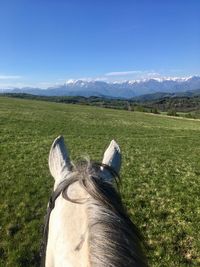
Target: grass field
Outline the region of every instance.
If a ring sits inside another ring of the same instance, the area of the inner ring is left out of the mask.
[[[41,227],[46,210],[47,203],[53,184],[53,180],[50,176],[47,163],[50,146],[54,138],[60,134],[64,135],[74,161],[88,153],[92,159],[100,160],[105,148],[113,138],[118,142],[122,150],[123,162],[121,174],[122,180],[121,190],[124,203],[127,207],[132,219],[142,232],[148,244],[147,251],[150,266],[170,267],[187,266],[200,266],[200,121],[153,116],[144,113],[113,110],[84,106],[60,104],[36,101],[15,99],[0,97],[0,193],[0,267],[39,266],[38,255],[41,237]]]

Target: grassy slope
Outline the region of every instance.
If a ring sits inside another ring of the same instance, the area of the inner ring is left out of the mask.
[[[37,266],[39,244],[41,235],[41,226],[47,203],[53,184],[53,180],[49,174],[47,161],[49,149],[52,141],[58,134],[63,134],[68,144],[74,160],[88,153],[92,159],[100,160],[104,149],[114,137],[120,145],[123,153],[122,182],[122,196],[133,220],[143,232],[148,242],[148,255],[151,266],[169,267],[186,266],[200,266],[200,245],[199,241],[200,223],[200,185],[199,181],[200,175],[200,122],[153,116],[147,114],[115,110],[25,100],[0,98],[0,167],[1,171],[0,182],[1,193],[0,204],[0,266],[14,267],[19,266]]]

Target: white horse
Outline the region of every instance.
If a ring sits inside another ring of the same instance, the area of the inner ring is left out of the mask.
[[[48,208],[44,232],[43,249],[43,256],[42,266],[49,267],[140,267],[147,266],[141,243],[141,235],[129,218],[123,206],[119,195],[113,182],[119,177],[119,173],[121,162],[121,153],[118,144],[113,140],[105,152],[102,163],[100,164],[88,162],[80,164],[75,167],[70,160],[68,151],[65,146],[63,137],[60,136],[54,141],[49,154],[49,166],[51,174],[55,180],[54,190],[49,203]]]

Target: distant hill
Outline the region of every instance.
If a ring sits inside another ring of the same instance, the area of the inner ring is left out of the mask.
[[[157,79],[151,79],[136,81],[129,81],[118,83],[111,83],[100,81],[93,81],[71,80],[62,85],[45,89],[35,88],[27,88],[1,89],[1,93],[23,93],[35,95],[46,96],[82,96],[87,97],[94,96],[112,98],[117,98],[128,99],[136,97],[143,96],[148,99],[154,95],[148,96],[149,94],[158,93],[158,97],[160,95],[185,93],[189,94],[189,91],[198,90],[200,89],[200,76],[195,76],[187,78],[179,78]],[[155,94],[154,97],[157,97]]]
[[[188,92],[175,94],[159,93],[152,94],[130,99],[110,98],[93,96],[89,97],[79,96],[40,96],[27,94],[15,93],[7,94],[9,93],[3,94],[5,96],[19,98],[40,100],[44,101],[48,101],[62,103],[69,103],[74,104],[95,106],[99,107],[117,109],[122,109],[132,111],[136,111],[151,112],[155,113],[172,111],[174,112],[182,112],[186,113],[191,112],[195,112],[195,117],[199,117],[200,113],[200,90],[196,90]]]
[[[187,97],[191,97],[200,96],[200,89],[195,90],[180,92],[176,92],[172,93],[164,92],[159,92],[151,94],[147,94],[136,97],[133,97],[132,100],[141,102],[157,100],[165,98],[176,98]]]

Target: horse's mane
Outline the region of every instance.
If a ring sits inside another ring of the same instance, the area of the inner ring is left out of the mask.
[[[95,163],[86,162],[76,166],[72,176],[68,178],[68,182],[66,187],[62,194],[65,199],[70,201],[79,203],[83,202],[87,204],[88,220],[88,224],[89,260],[92,267],[133,267],[135,266],[140,267],[147,266],[146,259],[143,252],[143,240],[139,231],[129,218],[127,213],[122,204],[121,198],[114,185],[110,181],[103,178],[101,174],[101,168],[103,167],[110,171],[117,181],[119,179],[109,166]],[[90,197],[86,200],[78,200],[70,199],[67,193],[68,186],[75,182],[79,182],[82,187],[86,190]]]

